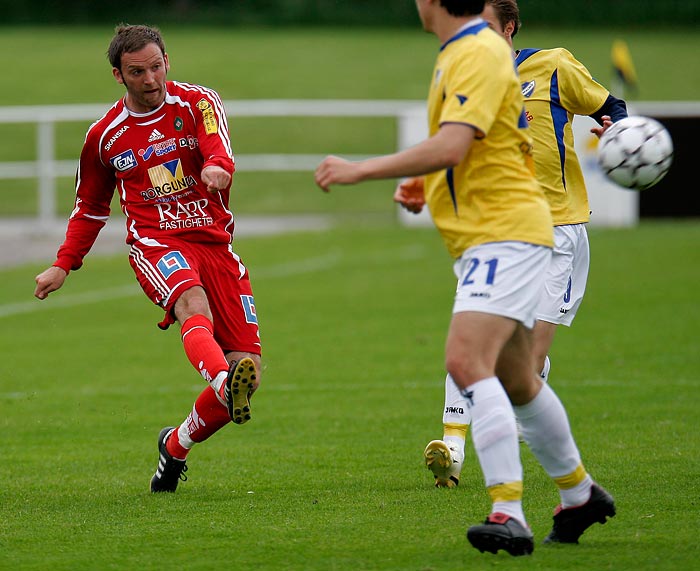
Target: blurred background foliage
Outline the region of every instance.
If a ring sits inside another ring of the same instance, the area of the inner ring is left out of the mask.
[[[93,0],[0,0],[0,10],[4,24],[87,24],[123,22],[158,22],[162,24],[213,25],[268,25],[272,26],[285,25],[353,25],[398,27],[415,25],[418,21],[413,0],[155,0],[147,2],[140,0],[122,0],[118,2],[97,2]],[[573,0],[565,2],[558,0],[522,0],[520,6],[528,24],[550,26],[654,26],[688,27],[700,25],[700,0]]]

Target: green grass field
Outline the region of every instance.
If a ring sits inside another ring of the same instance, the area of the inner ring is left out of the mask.
[[[151,496],[147,487],[157,460],[155,441],[160,427],[181,422],[204,383],[185,359],[176,331],[163,333],[154,326],[161,313],[137,289],[124,255],[92,259],[46,302],[32,301],[33,277],[42,267],[34,265],[2,271],[3,299],[0,308],[0,394],[3,459],[0,468],[0,569],[158,569],[162,568],[288,570],[416,570],[491,569],[670,570],[695,568],[700,553],[697,545],[700,443],[696,429],[700,359],[697,343],[700,224],[646,222],[634,230],[591,230],[593,262],[587,298],[573,328],[561,332],[554,345],[551,383],[566,404],[587,467],[617,498],[619,516],[586,532],[579,546],[537,546],[533,557],[521,559],[477,553],[464,538],[465,528],[485,517],[489,506],[473,451],[469,445],[461,487],[453,491],[434,489],[420,456],[426,442],[441,435],[444,339],[453,291],[451,264],[436,233],[430,229],[402,229],[390,224],[341,227],[329,232],[241,240],[237,248],[251,269],[264,346],[264,383],[254,400],[254,420],[242,427],[230,426],[191,452],[189,478],[174,495]],[[540,541],[548,531],[557,497],[553,486],[523,447],[526,484],[525,506],[534,532]]]
[[[325,195],[314,187],[310,173],[239,173],[234,186],[234,209],[240,214],[325,212],[337,220],[333,230],[237,240],[236,248],[251,269],[264,349],[263,386],[254,398],[254,419],[243,427],[229,426],[190,454],[188,479],[174,495],[150,495],[147,487],[157,461],[156,440],[160,428],[183,420],[204,383],[185,358],[176,330],[163,333],[155,325],[161,314],[138,289],[124,253],[113,257],[94,257],[45,303],[32,299],[33,280],[43,263],[0,270],[0,426],[3,436],[0,473],[0,570],[159,570],[165,568],[306,571],[598,570],[625,571],[695,569],[699,556],[700,439],[694,424],[699,410],[700,358],[697,344],[700,224],[696,221],[643,222],[637,229],[591,229],[592,263],[588,293],[573,328],[559,332],[552,353],[552,385],[565,402],[587,468],[617,497],[618,517],[585,533],[580,546],[537,546],[532,558],[481,555],[465,541],[465,527],[483,520],[490,506],[471,445],[459,490],[435,490],[420,455],[427,441],[441,436],[444,342],[454,289],[451,262],[434,230],[399,228],[390,199],[393,182],[377,182]],[[434,39],[418,31],[165,30],[175,78],[211,85],[226,99],[271,98],[423,98],[436,50]],[[0,105],[111,102],[123,93],[111,77],[104,53],[112,30],[75,28],[1,29],[0,50],[13,57],[3,76],[12,89],[0,90]],[[639,99],[696,99],[700,84],[694,32],[528,30],[521,31],[521,46],[568,45],[602,80],[609,81],[608,50],[614,37],[627,38],[642,81]],[[261,121],[231,121],[237,152],[382,153],[396,148],[392,121],[322,120],[310,129],[306,120]],[[557,493],[525,447],[525,510],[538,541],[548,533]],[[34,181],[0,181],[0,217],[34,212]],[[30,160],[34,142],[32,128],[0,126],[0,160]],[[87,125],[60,126],[57,153],[62,160],[77,157]],[[71,180],[59,181],[59,209],[66,214],[71,207]]]

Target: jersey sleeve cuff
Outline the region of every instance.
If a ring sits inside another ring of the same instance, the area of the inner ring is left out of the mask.
[[[51,265],[63,269],[69,275],[70,271],[79,269],[82,265],[82,262],[71,263],[70,259],[65,257],[60,257]]]

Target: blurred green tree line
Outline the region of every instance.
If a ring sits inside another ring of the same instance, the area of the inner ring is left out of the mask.
[[[414,0],[122,0],[117,2],[89,0],[0,0],[1,23],[6,25],[19,24],[112,24],[120,22],[195,25],[247,26],[340,25],[386,26],[397,27],[418,25]],[[542,26],[557,25],[569,27],[587,26],[616,27],[632,25],[694,27],[700,26],[700,0],[521,0],[520,5],[526,24]]]

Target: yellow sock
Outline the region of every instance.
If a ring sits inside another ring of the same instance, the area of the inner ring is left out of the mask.
[[[466,436],[469,428],[469,424],[445,423],[443,426],[443,434],[445,438],[452,437],[457,437],[464,441],[466,440]]]

